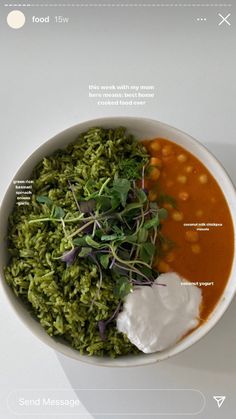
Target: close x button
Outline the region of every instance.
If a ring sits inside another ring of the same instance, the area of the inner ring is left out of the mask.
[[[220,23],[219,21],[218,26],[221,26],[223,24],[227,24],[225,25],[231,26],[231,22],[230,24],[229,18],[231,15],[231,13],[229,13],[225,16],[224,16],[220,13],[218,13],[219,19],[220,17]]]

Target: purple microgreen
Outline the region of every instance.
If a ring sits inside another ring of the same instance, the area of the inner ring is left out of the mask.
[[[134,279],[133,278],[133,282],[132,280],[134,286],[152,286],[153,284],[153,282],[151,281],[144,281],[146,282],[138,280]]]
[[[164,287],[168,285],[166,284],[161,283],[157,282],[154,282],[153,285],[164,286]]]
[[[106,340],[106,335],[105,333],[107,324],[106,321],[102,320],[99,320],[98,323],[98,327],[101,340],[104,341]]]
[[[75,247],[75,248],[69,251],[63,253],[62,257],[61,255],[61,260],[64,262],[66,262],[66,265],[69,266],[73,264],[78,253],[80,249],[80,247]]]
[[[87,221],[82,221],[84,222],[81,222],[81,226],[85,226],[86,224],[86,227],[84,227],[83,232],[83,233],[88,234],[92,234],[93,232],[94,226],[94,222],[89,223],[89,224],[85,222]]]
[[[132,289],[136,285],[152,285],[159,273],[152,269],[152,263],[161,248],[162,238],[160,220],[166,216],[166,211],[158,207],[157,203],[148,202],[148,191],[144,189],[144,180],[146,164],[142,169],[142,188],[137,187],[135,181],[119,178],[114,179],[112,185],[108,187],[109,179],[105,181],[99,191],[93,192],[95,187],[91,184],[92,191],[87,199],[83,198],[78,202],[73,190],[73,186],[69,183],[77,206],[81,212],[80,217],[72,218],[65,217],[65,222],[77,222],[79,226],[66,235],[68,242],[73,238],[73,243],[76,247],[75,254],[82,258],[89,258],[96,265],[99,276],[98,289],[91,303],[91,308],[100,291],[102,285],[103,273],[109,268],[111,276],[115,282],[114,293],[119,299],[123,299]],[[98,325],[100,335],[104,338],[107,321],[101,320]],[[73,252],[70,257],[64,254],[62,260],[68,258],[68,264],[73,263]]]
[[[71,238],[77,235],[83,231],[87,232],[86,231],[86,229],[90,226],[94,224],[94,220],[90,220],[92,221],[87,222],[84,224],[78,229],[69,235],[68,238]]]
[[[149,281],[145,282],[137,280],[133,280],[133,285],[136,286],[151,286],[155,285],[162,286],[167,286],[167,284],[157,283],[158,282]]]
[[[98,323],[99,335],[100,333],[101,340],[105,341],[106,339],[106,328],[108,324],[114,320],[117,316],[120,310],[122,301],[120,301],[117,306],[114,312],[110,318],[106,320],[99,320]]]
[[[115,262],[115,258],[113,257],[112,261],[109,267],[109,269],[112,269]]]
[[[119,312],[121,307],[122,301],[120,301],[117,306],[113,314],[112,315],[106,322],[109,323],[114,320],[117,316]]]
[[[97,254],[108,253],[110,254],[110,250],[108,248],[106,249],[102,249],[94,250],[93,248],[93,254]]]
[[[95,222],[98,228],[102,230],[102,226],[98,220],[96,219],[95,218]]]
[[[90,213],[94,211],[96,207],[96,203],[95,199],[88,199],[90,200],[80,201],[79,203],[80,209],[82,213]]]

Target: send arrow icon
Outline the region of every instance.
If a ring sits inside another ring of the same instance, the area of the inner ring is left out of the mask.
[[[221,407],[226,398],[226,396],[213,396],[213,397],[217,403],[219,409]]]

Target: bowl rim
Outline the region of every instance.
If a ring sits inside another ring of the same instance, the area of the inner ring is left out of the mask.
[[[28,317],[32,315],[28,312],[26,317],[19,313],[16,304],[16,298],[19,303],[19,301],[7,284],[3,275],[1,275],[1,286],[7,299],[17,316],[21,321],[39,340],[58,352],[73,359],[92,365],[110,367],[134,367],[148,365],[167,359],[183,352],[204,337],[218,322],[228,308],[236,293],[236,285],[233,281],[236,274],[236,222],[235,217],[223,190],[217,179],[216,180],[225,197],[231,215],[234,231],[234,254],[231,269],[227,283],[222,294],[208,318],[204,323],[182,340],[174,345],[174,346],[163,351],[150,354],[126,355],[115,358],[83,355],[68,345],[60,342],[54,338],[49,336],[41,326],[42,332],[30,325]],[[220,162],[202,143],[183,131],[179,129],[155,119],[135,116],[110,116],[86,120],[73,125],[54,135],[39,146],[22,162],[7,188],[2,200],[0,208],[0,219],[2,212],[2,208],[11,191],[12,182],[32,158],[54,141],[56,145],[59,136],[65,136],[78,128],[78,134],[93,126],[111,125],[122,126],[121,121],[125,127],[124,121],[149,123],[156,124],[158,129],[158,125],[182,137],[186,138],[191,146],[196,147],[210,159],[216,170],[220,172],[227,184],[228,188],[232,195],[232,201],[235,201],[235,206],[234,210],[236,215],[236,190],[228,173]],[[201,161],[201,158],[195,155],[192,149],[190,152]],[[179,144],[175,140],[169,139],[174,143]]]

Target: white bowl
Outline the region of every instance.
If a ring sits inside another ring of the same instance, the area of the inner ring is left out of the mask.
[[[35,165],[44,157],[50,154],[59,148],[63,148],[77,138],[80,133],[85,131],[91,127],[97,126],[114,128],[120,126],[125,127],[139,139],[147,138],[164,137],[182,146],[198,158],[208,169],[212,174],[220,186],[228,203],[233,221],[234,231],[236,231],[236,195],[234,187],[226,172],[220,164],[207,149],[193,138],[177,129],[160,122],[151,119],[130,117],[108,117],[84,122],[74,126],[53,137],[37,149],[22,165],[13,179],[21,180],[28,179]],[[236,291],[236,253],[234,253],[234,258],[230,275],[224,292],[216,306],[206,322],[193,332],[171,348],[164,351],[151,354],[144,354],[124,356],[113,359],[106,357],[91,357],[84,355],[73,349],[69,345],[49,336],[42,327],[29,313],[21,302],[14,294],[5,281],[3,271],[3,267],[7,264],[8,256],[7,245],[5,239],[2,239],[0,250],[0,272],[3,288],[9,301],[16,313],[27,327],[42,341],[54,349],[74,359],[92,364],[110,367],[113,366],[119,367],[138,366],[150,364],[168,358],[181,352],[189,347],[205,335],[219,320],[229,305]],[[15,199],[15,191],[13,181],[9,186],[2,203],[0,213],[0,237],[5,238],[7,234],[8,217],[12,210]],[[236,249],[236,237],[234,243]]]

